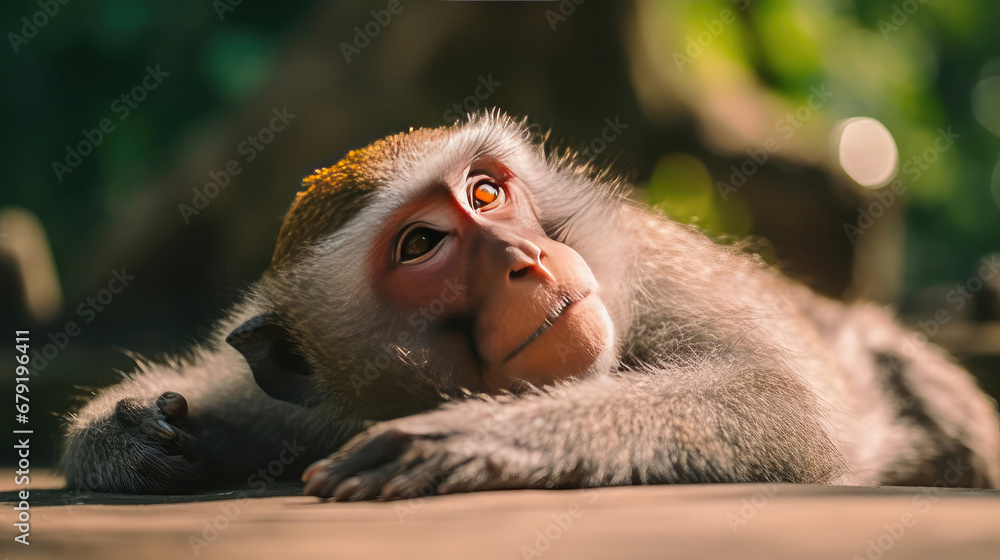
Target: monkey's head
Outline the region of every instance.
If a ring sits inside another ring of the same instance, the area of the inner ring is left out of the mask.
[[[615,211],[608,191],[567,162],[548,159],[525,125],[502,115],[481,115],[453,127],[414,130],[380,140],[307,177],[283,223],[269,271],[257,295],[262,306],[271,311],[246,323],[229,339],[247,358],[260,386],[277,398],[312,403],[331,398],[369,418],[388,417],[426,408],[428,402],[464,392],[500,393],[610,370],[616,361],[614,303],[605,302],[600,271],[614,255],[602,232],[586,230],[588,214]]]

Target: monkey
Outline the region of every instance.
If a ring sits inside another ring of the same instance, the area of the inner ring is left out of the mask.
[[[305,494],[338,500],[388,499],[482,490],[728,482],[776,482],[848,485],[939,485],[987,488],[1000,486],[1000,426],[995,403],[978,388],[972,376],[941,350],[901,326],[882,308],[824,298],[753,257],[632,200],[624,180],[569,151],[546,149],[547,136],[498,110],[474,114],[453,126],[414,129],[376,141],[306,178],[282,224],[269,268],[191,354],[160,363],[144,360],[119,384],[101,391],[67,422],[60,467],[70,487],[129,493],[195,492],[235,484],[254,486],[301,475]]]

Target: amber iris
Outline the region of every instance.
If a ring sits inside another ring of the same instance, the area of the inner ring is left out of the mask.
[[[476,185],[473,192],[473,199],[474,207],[477,209],[487,206],[495,202],[500,196],[500,192],[499,187],[489,182],[483,182]]]

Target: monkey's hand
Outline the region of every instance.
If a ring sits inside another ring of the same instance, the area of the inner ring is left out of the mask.
[[[311,465],[301,477],[307,484],[303,493],[338,500],[396,499],[436,494],[517,488],[546,488],[594,485],[580,477],[576,455],[552,444],[552,435],[564,441],[567,434],[556,434],[537,415],[534,403],[518,403],[526,406],[510,406],[501,399],[497,401],[467,401],[437,411],[380,423],[357,435],[334,454]],[[547,404],[561,404],[547,399]]]
[[[561,466],[539,445],[543,440],[518,439],[509,417],[513,411],[494,402],[471,401],[433,412],[380,423],[359,434],[332,455],[311,465],[304,473],[305,494],[341,500],[391,499],[460,492],[514,488],[536,488],[551,487],[558,477],[554,471]]]
[[[202,478],[195,438],[184,429],[188,406],[185,398],[176,392],[165,392],[155,398],[103,396],[88,404],[72,422],[68,430],[61,468],[67,480],[67,488],[89,491],[143,494],[184,493],[194,491]]]

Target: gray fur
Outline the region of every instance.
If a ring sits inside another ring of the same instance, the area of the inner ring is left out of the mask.
[[[294,267],[270,271],[192,359],[174,364],[146,365],[122,383],[102,392],[69,422],[63,466],[70,484],[123,492],[173,492],[241,481],[276,456],[287,439],[309,447],[303,458],[316,459],[359,434],[318,467],[306,491],[319,495],[358,499],[499,488],[560,487],[689,482],[776,481],[851,484],[946,484],[979,487],[1000,486],[1000,432],[995,405],[977,388],[970,376],[939,351],[898,326],[880,309],[829,301],[777,275],[752,257],[715,244],[700,233],[625,200],[621,184],[574,161],[573,155],[547,156],[522,122],[498,114],[478,115],[429,146],[411,143],[382,163],[375,200],[337,232],[304,248]],[[430,332],[416,332],[403,316],[375,299],[352,263],[371,245],[375,225],[406,199],[484,154],[499,158],[527,186],[548,235],[574,248],[591,266],[615,326],[617,359],[587,379],[500,398],[476,396],[476,385],[433,342]],[[236,325],[261,312],[278,312],[314,369],[313,391],[325,401],[309,409],[269,399],[256,385],[240,355],[220,342]],[[190,449],[164,448],[149,429],[158,412],[152,402],[165,390],[186,396],[191,412],[181,423],[191,434]],[[359,376],[381,352],[388,356],[373,378]],[[396,340],[401,331],[413,335],[405,345]]]

